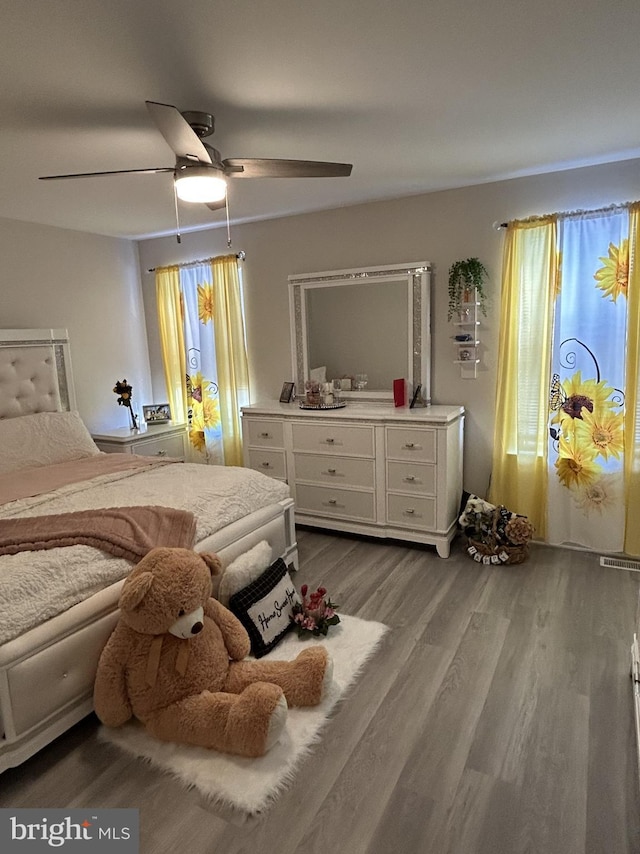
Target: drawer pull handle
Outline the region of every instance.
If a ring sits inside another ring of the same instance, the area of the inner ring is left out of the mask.
[[[270,434],[267,432],[261,432],[260,435],[261,438],[270,438]]]
[[[410,443],[406,443],[404,447],[408,449],[412,449],[415,447],[414,443],[408,442]]]
[[[329,499],[328,502],[331,505],[335,505],[337,504],[337,500],[332,498],[333,499]]]
[[[332,438],[328,438],[325,440],[327,444],[333,444],[335,440]]]
[[[329,468],[327,471],[327,473],[331,475],[335,475],[336,473],[336,469],[334,468]]]
[[[157,451],[156,455],[159,456],[166,456],[167,454],[167,453],[166,449],[162,449],[158,451]]]
[[[264,468],[268,468],[270,467],[270,463],[266,461],[264,462],[262,462],[261,465]]]
[[[416,478],[414,477],[416,476],[408,476],[403,479],[407,482],[414,482]]]
[[[405,514],[408,515],[414,515],[415,513],[415,509],[412,508],[408,508],[405,510]]]

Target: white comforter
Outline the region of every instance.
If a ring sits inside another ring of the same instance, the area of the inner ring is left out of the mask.
[[[255,511],[289,497],[289,487],[283,483],[246,468],[207,466],[196,464],[176,464],[133,472],[121,472],[66,486],[46,495],[18,500],[0,507],[0,518],[54,514],[106,507],[141,505],[162,505],[193,512],[197,520],[196,544],[233,522]],[[0,557],[0,644],[16,637],[124,577],[132,567],[130,563],[90,547],[79,545],[36,552],[25,552]]]

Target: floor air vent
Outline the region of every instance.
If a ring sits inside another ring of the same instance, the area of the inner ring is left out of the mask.
[[[636,561],[600,556],[600,565],[605,567],[635,571],[640,571],[640,562]]]

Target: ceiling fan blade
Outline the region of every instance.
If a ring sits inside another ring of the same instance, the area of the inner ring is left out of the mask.
[[[180,112],[173,106],[150,101],[145,101],[146,105],[150,115],[165,140],[178,158],[188,159],[210,164],[212,160],[204,145]]]
[[[225,208],[226,202],[226,198],[222,198],[224,199],[214,202],[209,202],[205,204],[210,210],[215,211]]]
[[[124,174],[151,174],[175,171],[175,167],[157,167],[157,168],[122,170],[117,170],[98,172],[69,174],[45,176],[39,177],[39,180],[53,180],[75,178],[93,177],[109,175]]]
[[[274,159],[230,158],[222,161],[226,174],[234,178],[266,178],[270,177],[283,178],[329,177],[347,177],[351,174],[352,164],[317,161]]]

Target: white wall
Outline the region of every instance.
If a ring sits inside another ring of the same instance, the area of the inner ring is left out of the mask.
[[[283,381],[291,377],[287,275],[298,273],[424,260],[433,262],[432,322],[433,344],[432,399],[434,403],[461,403],[467,408],[464,485],[467,490],[483,495],[488,491],[493,435],[503,233],[494,230],[493,223],[545,213],[601,206],[640,198],[640,161],[636,160],[524,178],[234,227],[231,231],[235,250],[246,250],[247,312],[249,359],[254,400],[277,397]],[[476,380],[461,380],[458,366],[454,365],[453,328],[447,321],[447,271],[453,261],[471,256],[479,256],[492,275],[488,290],[492,297],[487,317],[482,326],[483,360]],[[227,252],[223,228],[184,235],[180,247],[172,237],[146,241],[139,244],[142,269]],[[163,381],[157,371],[158,355],[151,328],[156,326],[152,275],[143,273],[143,289],[147,306],[154,385]],[[243,187],[234,185],[231,191],[240,193]]]
[[[128,412],[117,404],[117,396],[111,391],[116,381],[126,377],[133,387],[134,406],[152,401],[148,351],[137,247],[134,242],[0,218],[0,328],[37,328],[65,327],[69,330],[78,408],[89,429],[95,430],[128,425]]]
[[[493,222],[556,211],[596,207],[640,198],[640,161],[635,160],[454,190],[232,227],[233,251],[245,249],[247,331],[253,400],[276,398],[284,380],[292,378],[288,309],[288,274],[424,260],[433,262],[432,322],[433,342],[432,398],[434,403],[462,403],[467,409],[464,488],[486,495],[491,464],[500,298],[500,274],[503,234],[492,229]],[[79,410],[91,430],[125,425],[129,422],[111,390],[116,380],[126,377],[133,384],[135,404],[166,400],[158,339],[153,275],[146,268],[227,253],[226,233],[223,227],[184,235],[181,246],[171,237],[142,241],[138,246],[128,241],[0,218],[0,326],[4,328],[63,327],[69,328]],[[453,328],[447,321],[447,270],[454,259],[478,255],[490,270],[492,302],[480,332],[485,347],[477,380],[462,380],[454,363]],[[239,182],[231,191],[243,192]]]

